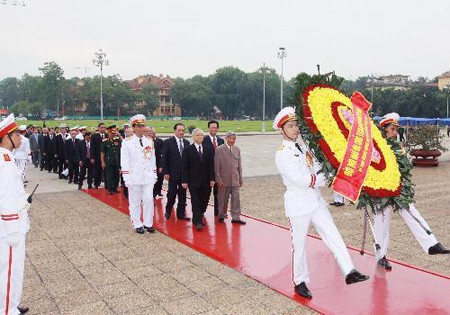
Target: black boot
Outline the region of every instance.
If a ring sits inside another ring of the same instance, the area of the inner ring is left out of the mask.
[[[387,270],[392,270],[392,266],[388,260],[387,261],[386,256],[384,256],[384,257],[379,260],[378,260],[377,264],[382,267],[386,269]]]
[[[368,280],[370,277],[366,275],[361,274],[361,273],[354,269],[346,276],[346,277],[345,281],[347,285],[360,282]]]
[[[305,283],[306,282],[301,282],[301,283],[295,286],[295,292],[301,296],[307,298],[312,298],[312,294],[311,293],[307,287]]]
[[[438,243],[428,249],[428,253],[429,255],[446,254],[450,254],[450,250],[446,249],[442,244]]]

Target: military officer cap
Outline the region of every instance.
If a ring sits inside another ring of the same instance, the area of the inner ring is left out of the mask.
[[[380,121],[380,126],[382,127],[386,127],[391,124],[393,124],[397,126],[399,126],[399,123],[400,117],[398,113],[392,112],[394,113],[389,113],[383,116]]]
[[[2,138],[12,132],[16,130],[17,130],[18,126],[16,123],[14,116],[12,113],[0,122],[0,138]]]
[[[294,108],[292,107],[285,107],[277,114],[273,122],[273,129],[276,130],[281,130],[284,124],[289,121],[297,121],[298,119]]]
[[[86,130],[87,128],[87,126],[81,126],[80,125],[79,130]]]
[[[133,127],[137,125],[145,125],[146,120],[145,116],[141,114],[138,114],[130,118],[130,123]]]
[[[26,125],[20,125],[18,128],[19,131],[26,131],[27,127]]]
[[[116,127],[116,125],[111,125],[106,128],[108,130],[115,129]]]

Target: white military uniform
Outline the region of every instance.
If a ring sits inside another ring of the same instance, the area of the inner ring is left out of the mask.
[[[20,302],[22,294],[25,254],[25,236],[29,229],[29,225],[28,210],[29,206],[22,182],[17,169],[13,155],[9,150],[0,147],[0,172],[1,176],[0,185],[0,288],[0,314],[20,314],[17,308]]]
[[[310,223],[314,224],[315,228],[336,259],[344,276],[350,273],[354,266],[343,240],[333,220],[326,203],[318,187],[324,185],[324,179],[318,180],[322,175],[315,175],[320,168],[320,164],[313,158],[313,165],[310,167],[307,160],[307,147],[301,146],[303,153],[296,147],[293,141],[284,140],[283,144],[277,152],[275,158],[277,167],[280,174],[287,189],[284,196],[285,213],[290,222],[293,247],[293,279],[295,286],[302,282],[309,283],[309,276],[306,257],[306,243],[307,235]]]
[[[23,183],[26,179],[26,167],[29,162],[31,162],[31,151],[30,146],[29,139],[21,135],[21,144],[19,148],[13,150],[13,154],[15,158],[16,164],[17,166]]]
[[[153,197],[153,186],[157,179],[156,170],[156,161],[153,140],[149,139],[144,136],[142,138],[142,147],[138,136],[134,135],[123,140],[121,150],[121,165],[122,173],[125,184],[128,188],[130,217],[133,229],[137,229],[143,226],[148,227],[153,227],[154,206]],[[143,223],[140,218],[141,210],[141,201],[143,210]]]
[[[410,204],[409,207],[410,214],[406,209],[400,209],[399,214],[406,224],[424,251],[428,254],[428,249],[438,243],[436,237],[432,234],[428,235],[424,229],[412,216],[413,215],[419,220],[426,229],[431,230],[427,223],[416,208],[414,204]],[[390,222],[393,210],[390,206],[389,206],[384,209],[383,213],[378,213],[374,215],[374,228],[375,236],[381,248],[377,251],[375,248],[375,257],[376,261],[384,257],[387,253],[389,243],[390,231]]]

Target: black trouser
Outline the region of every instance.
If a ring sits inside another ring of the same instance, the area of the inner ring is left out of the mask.
[[[157,180],[154,185],[153,194],[153,198],[154,198],[161,193],[164,177],[165,176],[161,173],[160,172],[157,176]]]
[[[41,151],[39,161],[40,170],[47,169],[47,160],[46,155],[45,157]]]
[[[95,160],[94,167],[93,165],[94,181],[94,186],[98,187],[101,183],[103,178],[103,169],[102,169],[100,160]]]
[[[40,163],[40,152],[36,151],[32,152],[32,162],[35,167],[38,167]]]
[[[171,213],[173,207],[175,202],[176,196],[178,196],[177,213],[177,217],[184,217],[185,215],[186,199],[186,189],[182,188],[181,184],[181,180],[180,178],[177,182],[171,179],[169,179],[168,191],[167,196],[166,213]]]
[[[69,161],[68,166],[69,173],[68,177],[69,179],[69,183],[73,181],[76,183],[78,183],[79,177],[79,161]]]
[[[189,192],[190,190],[192,208],[193,216],[192,221],[194,225],[202,223],[202,217],[205,212],[207,208],[209,198],[211,190],[208,181],[202,181],[201,186],[199,187],[193,187],[189,186]]]
[[[216,184],[214,184],[213,188],[214,204],[214,215],[217,216],[218,216],[219,211],[218,210],[218,185]]]
[[[106,165],[105,170],[105,188],[110,192],[116,192],[119,185],[120,178],[119,167],[118,165]]]
[[[56,172],[57,168],[57,162],[55,158],[54,159],[54,154],[46,154],[45,159],[46,160],[45,162],[46,170],[49,172]]]
[[[56,158],[56,162],[58,170],[58,174],[61,175],[61,174],[67,166],[65,160],[65,158]]]
[[[92,187],[93,179],[93,166],[90,160],[91,159],[86,159],[83,164],[84,165],[80,167],[80,175],[79,184],[80,188],[82,186],[84,181],[86,178],[86,173],[87,175],[87,179],[88,187]]]

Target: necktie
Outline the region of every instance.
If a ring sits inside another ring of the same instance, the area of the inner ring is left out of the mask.
[[[203,158],[202,153],[202,146],[200,146],[199,145],[198,150],[199,156],[201,161],[202,160],[202,156]]]
[[[300,143],[295,143],[296,148],[302,153],[303,153],[303,152],[299,144]]]
[[[182,139],[179,139],[179,145],[180,155],[182,155],[184,149],[183,144],[183,143]]]
[[[139,141],[142,148],[143,146],[142,137],[141,139],[140,137]]]
[[[90,159],[90,142],[88,142],[86,143],[87,153],[87,159]]]
[[[213,146],[214,150],[215,150],[217,146],[216,137],[213,137]]]

